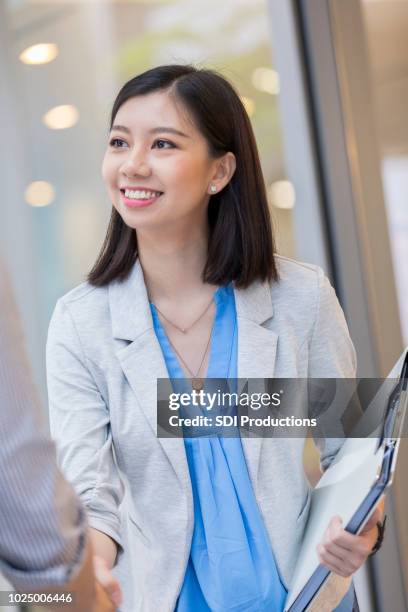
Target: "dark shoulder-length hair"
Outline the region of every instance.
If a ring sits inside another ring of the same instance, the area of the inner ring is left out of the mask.
[[[202,275],[203,282],[224,286],[233,280],[237,288],[246,288],[255,281],[278,280],[278,274],[274,257],[275,248],[264,180],[255,139],[248,115],[235,89],[225,78],[213,70],[196,68],[190,65],[163,65],[149,70],[129,80],[119,92],[112,108],[110,126],[112,127],[118,110],[128,99],[158,91],[166,90],[184,105],[207,142],[210,155],[215,158],[232,151],[236,158],[236,169],[230,181],[222,191],[210,196],[208,208],[209,236],[207,260]],[[107,233],[97,260],[88,277],[88,281],[94,286],[103,286],[114,280],[124,280],[130,272],[137,258],[137,236],[135,230],[126,225],[117,211],[113,208]]]

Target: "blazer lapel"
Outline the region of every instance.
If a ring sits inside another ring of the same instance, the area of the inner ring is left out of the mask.
[[[112,328],[114,339],[122,341],[116,353],[124,374],[135,395],[139,405],[146,417],[155,435],[157,434],[157,378],[168,378],[168,374],[161,348],[155,333],[142,269],[138,259],[129,277],[123,283],[112,283],[109,287],[109,294],[112,322]],[[183,438],[179,438],[158,438],[169,461],[177,475],[183,487],[190,487],[190,482]]]
[[[124,374],[130,385],[154,433],[157,434],[157,378],[167,378],[168,374],[161,348],[155,333],[142,269],[138,259],[126,281],[110,283],[109,292],[113,337],[121,343],[116,353]],[[242,390],[247,378],[272,378],[274,373],[278,335],[263,325],[273,316],[273,308],[269,283],[254,283],[246,290],[234,288],[234,292],[237,312],[238,336],[238,376],[239,382],[238,393]],[[157,438],[184,488],[190,487],[190,480],[183,438]],[[243,438],[243,447],[252,481],[256,487],[260,453],[263,439],[259,437]]]
[[[248,379],[256,379],[273,378],[274,374],[278,337],[276,333],[263,325],[273,317],[273,307],[270,288],[268,283],[255,283],[245,290],[234,289],[237,313],[238,333],[238,393],[242,391]],[[256,492],[260,455],[263,442],[263,437],[254,437],[248,436],[242,438],[243,447],[252,482]]]

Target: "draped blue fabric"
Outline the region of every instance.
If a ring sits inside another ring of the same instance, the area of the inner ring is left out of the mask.
[[[269,610],[282,611],[287,593],[280,579],[267,533],[252,488],[240,438],[225,438],[214,435],[184,439],[193,492],[194,506],[194,527],[190,555],[184,581],[177,604],[177,612],[258,612]],[[211,341],[209,364],[207,378],[237,378],[237,327],[234,294],[231,286],[219,288],[215,294],[216,312]],[[151,307],[156,333],[162,349],[170,378],[184,378],[184,374],[161,325],[153,303]]]
[[[176,612],[282,612],[287,593],[278,572],[270,542],[251,484],[240,437],[221,437],[215,433],[199,437],[184,438],[184,442],[192,486],[194,505],[194,527],[190,555],[183,584],[177,603]],[[212,334],[205,391],[212,378],[237,379],[237,324],[234,294],[232,285],[217,289],[214,296],[216,312]],[[163,353],[170,378],[179,380],[184,387],[177,388],[177,392],[191,390],[159,319],[155,306],[150,304],[155,331]],[[337,612],[347,612],[353,608],[349,607],[338,608]]]

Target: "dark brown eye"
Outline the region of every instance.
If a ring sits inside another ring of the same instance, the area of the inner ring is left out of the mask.
[[[109,144],[114,148],[123,148],[123,146],[127,144],[125,141],[119,138],[114,138],[112,139],[111,139]]]
[[[172,142],[165,140],[161,139],[157,139],[153,144],[158,146],[156,148],[162,149],[169,148],[174,148],[175,146]],[[170,145],[168,146],[162,146],[164,145]]]

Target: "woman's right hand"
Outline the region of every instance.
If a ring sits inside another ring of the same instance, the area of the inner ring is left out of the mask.
[[[95,612],[113,612],[122,603],[123,597],[119,581],[113,576],[106,560],[102,557],[98,555],[93,555],[93,561],[95,577],[97,582],[96,587],[96,601]],[[110,608],[106,602],[106,598],[108,598],[110,603]]]

